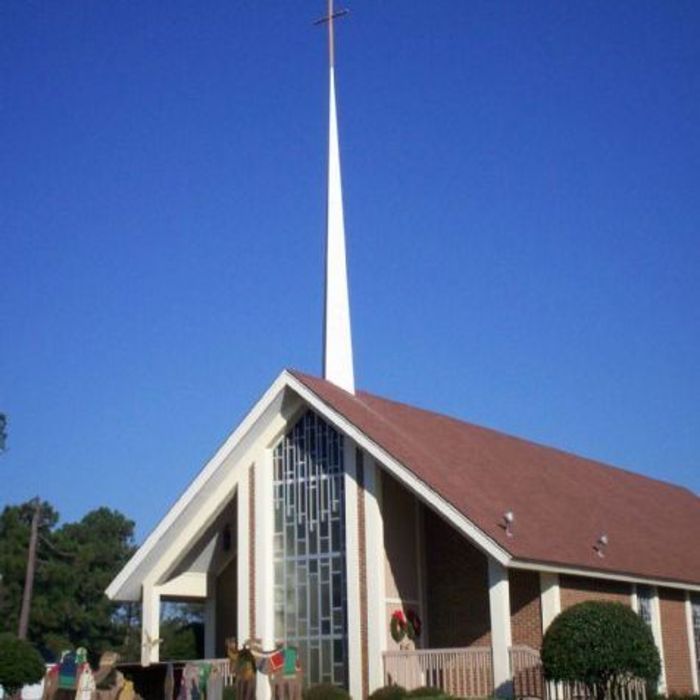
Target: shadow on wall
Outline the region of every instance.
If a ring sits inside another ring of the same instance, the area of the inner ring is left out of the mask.
[[[429,635],[430,646],[434,648],[474,646],[489,646],[491,642],[488,582],[488,565],[486,556],[478,550],[463,536],[436,514],[425,507],[425,529],[427,584],[427,604],[430,628]]]

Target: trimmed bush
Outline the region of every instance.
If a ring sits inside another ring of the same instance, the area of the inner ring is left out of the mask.
[[[351,700],[349,693],[343,688],[329,683],[324,684],[311,685],[302,692],[303,700]]]
[[[45,675],[45,666],[42,658],[31,644],[10,634],[1,634],[0,639],[0,684],[9,696],[15,695],[23,686],[38,683]]]
[[[449,696],[445,693],[440,688],[424,686],[422,687],[416,688],[406,693],[406,696],[412,698],[444,697],[448,697]]]
[[[368,700],[402,700],[406,697],[407,693],[406,689],[404,687],[397,685],[389,685],[379,688],[369,695]]]
[[[596,697],[602,700],[609,691],[612,695],[618,688],[624,687],[631,678],[639,678],[653,684],[657,681],[661,670],[659,654],[649,627],[632,609],[620,603],[590,601],[572,606],[556,617],[544,636],[541,653],[545,676],[548,680],[581,683]]]

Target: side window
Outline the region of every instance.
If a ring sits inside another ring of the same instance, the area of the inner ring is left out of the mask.
[[[653,592],[651,586],[639,585],[637,587],[638,609],[638,613],[647,625],[652,626],[652,619],[653,614],[652,610],[653,600]]]

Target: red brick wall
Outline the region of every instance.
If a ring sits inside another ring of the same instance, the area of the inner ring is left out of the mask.
[[[490,624],[487,559],[485,555],[475,548],[459,533],[430,510],[425,508],[425,522],[429,635],[428,644],[432,647],[483,646],[490,645]]]
[[[581,602],[592,600],[601,601],[618,602],[631,606],[631,599],[632,589],[631,584],[624,582],[611,581],[565,575],[560,575],[561,604],[562,610]]]
[[[514,645],[526,645],[539,650],[542,642],[542,624],[540,600],[540,589],[539,572],[509,570],[509,578],[512,639]]]
[[[668,693],[692,693],[692,680],[685,608],[685,595],[683,591],[665,588],[658,588],[659,598],[665,669],[667,689]]]

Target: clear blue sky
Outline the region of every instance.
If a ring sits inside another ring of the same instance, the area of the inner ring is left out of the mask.
[[[356,372],[361,387],[700,490],[700,2],[442,2],[352,0],[351,13],[338,28],[338,85]],[[114,3],[7,0],[0,9],[0,408],[9,414],[9,451],[0,458],[0,506],[41,494],[70,520],[103,503],[136,519],[141,540],[283,366],[320,373],[327,89],[325,33],[310,23],[324,11],[324,0]]]

